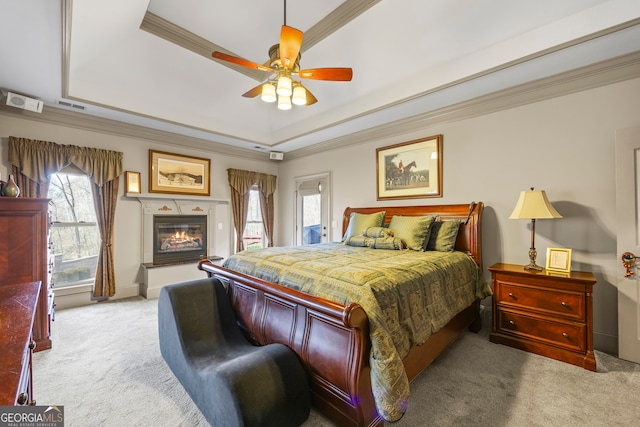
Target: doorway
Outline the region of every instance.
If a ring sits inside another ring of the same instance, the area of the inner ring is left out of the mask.
[[[301,177],[296,179],[296,216],[295,227],[296,245],[300,245],[315,244],[329,241],[330,238],[328,228],[329,221],[330,177],[330,173],[325,173],[316,175]]]

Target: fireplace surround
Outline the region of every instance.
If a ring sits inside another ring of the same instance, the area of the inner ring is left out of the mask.
[[[164,285],[202,278],[203,273],[195,265],[202,256],[219,263],[233,252],[233,230],[230,205],[230,201],[203,197],[177,197],[169,195],[156,194],[126,195],[140,202],[142,210],[141,238],[142,244],[141,264],[137,281],[140,283],[140,294],[147,298],[156,298]],[[185,227],[204,231],[200,247],[194,247],[192,251],[186,251],[187,247],[194,245],[193,238],[182,237],[182,229],[170,229],[173,220],[190,224]],[[154,249],[157,245],[158,235],[154,236],[154,222],[164,224],[165,239],[180,232],[172,241],[165,242],[164,259],[154,259]],[[179,255],[189,259],[175,259],[176,252],[186,252]],[[168,250],[179,248],[181,244],[184,251]],[[191,226],[195,223],[196,227]]]

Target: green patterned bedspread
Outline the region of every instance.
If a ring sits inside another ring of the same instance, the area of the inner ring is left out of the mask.
[[[258,250],[248,250],[232,256],[224,262],[224,267],[345,305],[355,301],[363,307],[369,317],[372,348],[370,356],[372,388],[378,411],[386,421],[400,420],[406,409],[409,392],[409,384],[402,361],[412,346],[422,344],[452,318],[475,300],[491,295],[490,287],[472,258],[462,252],[453,252],[384,250],[349,246],[334,242],[292,247],[276,247]]]

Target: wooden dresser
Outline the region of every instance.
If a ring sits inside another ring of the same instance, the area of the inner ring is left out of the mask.
[[[50,330],[54,307],[54,296],[50,278],[51,274],[49,266],[49,199],[0,197],[0,288],[4,286],[19,283],[40,282],[42,287],[39,297],[33,328],[33,338],[37,344],[37,351],[51,348]]]
[[[596,362],[593,352],[592,287],[597,281],[592,273],[576,271],[570,273],[550,272],[545,270],[536,273],[525,270],[524,266],[500,263],[491,266],[493,297],[493,327],[489,337],[491,342],[503,344],[576,365],[592,371],[596,371]]]
[[[26,283],[0,286],[0,350],[0,385],[0,406],[26,405],[34,404],[32,384],[32,352],[36,344],[32,339],[32,330],[41,286],[39,282]]]

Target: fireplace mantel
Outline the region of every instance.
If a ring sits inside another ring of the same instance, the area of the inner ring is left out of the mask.
[[[227,199],[217,199],[201,196],[192,196],[175,194],[153,193],[126,193],[125,197],[134,199],[138,199],[141,203],[145,201],[157,201],[161,200],[182,201],[198,201],[207,202],[224,203],[228,204],[231,202]]]

